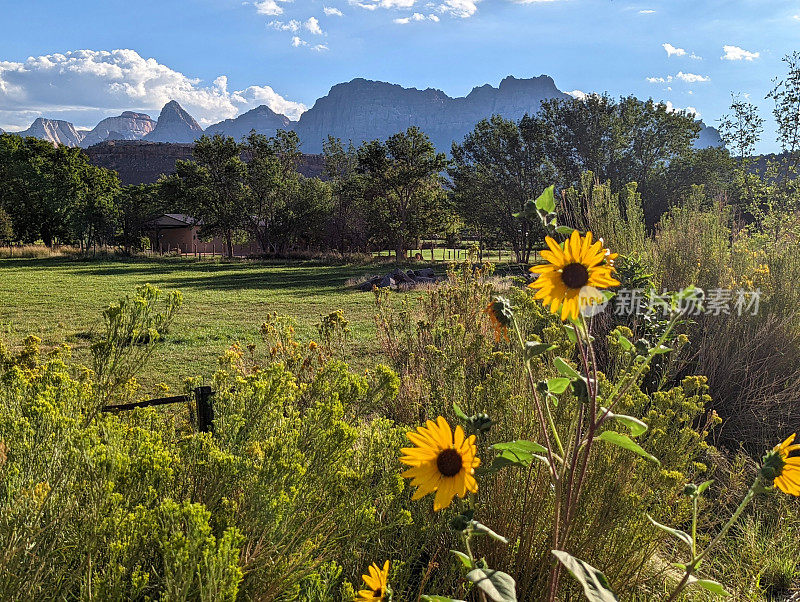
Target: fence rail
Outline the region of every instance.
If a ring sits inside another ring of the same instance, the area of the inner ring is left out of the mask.
[[[111,405],[105,406],[101,409],[105,412],[114,412],[125,411],[139,408],[172,404],[177,403],[190,403],[194,400],[196,403],[196,412],[198,428],[200,432],[213,432],[214,409],[211,398],[214,394],[210,386],[202,386],[194,389],[193,394],[173,396],[142,401],[125,404]]]

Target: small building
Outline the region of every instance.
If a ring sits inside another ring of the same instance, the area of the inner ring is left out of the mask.
[[[195,255],[223,255],[227,252],[224,240],[220,236],[209,240],[201,240],[199,235],[202,227],[202,221],[184,214],[170,214],[162,215],[147,222],[146,227],[153,251],[159,253],[173,253]],[[259,246],[252,239],[245,242],[238,242],[233,245],[233,252],[235,256],[247,256],[259,253]]]

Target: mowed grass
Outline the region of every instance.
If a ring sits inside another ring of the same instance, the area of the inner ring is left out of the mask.
[[[169,332],[140,379],[146,393],[157,383],[165,382],[172,390],[180,390],[185,377],[200,376],[208,380],[218,366],[217,359],[232,343],[260,343],[259,327],[269,313],[276,312],[296,318],[298,339],[308,340],[316,336],[316,326],[321,316],[342,308],[350,323],[352,347],[348,360],[357,368],[373,363],[380,352],[375,336],[373,295],[346,287],[347,280],[369,273],[384,273],[390,269],[385,265],[326,265],[316,262],[271,263],[239,261],[229,262],[173,258],[88,260],[53,257],[38,259],[0,259],[0,338],[13,348],[19,346],[30,333],[40,337],[46,349],[66,342],[73,348],[74,361],[89,365],[91,340],[103,330],[101,311],[110,303],[134,291],[137,285],[149,283],[166,291],[179,290],[184,294],[184,304]]]

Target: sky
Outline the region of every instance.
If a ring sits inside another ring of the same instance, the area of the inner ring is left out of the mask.
[[[204,126],[265,104],[295,120],[335,84],[358,77],[392,82],[408,87],[440,89],[451,96],[464,96],[474,87],[489,83],[496,86],[507,74],[520,78],[548,74],[562,91],[649,97],[695,113],[709,125],[715,125],[728,108],[735,92],[758,106],[767,123],[759,151],[776,151],[771,100],[764,100],[775,78],[786,73],[781,57],[800,48],[800,0],[299,0],[150,0],[126,1],[0,0],[0,128],[11,131],[24,129],[38,116],[69,120],[81,128],[91,128],[101,119],[130,109],[156,116],[165,103],[174,98]]]

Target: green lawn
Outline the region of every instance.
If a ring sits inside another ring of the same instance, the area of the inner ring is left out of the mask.
[[[165,341],[140,380],[147,390],[157,382],[165,382],[173,389],[179,388],[185,377],[199,375],[207,378],[216,370],[218,355],[232,343],[259,342],[258,329],[265,315],[274,311],[297,318],[300,340],[311,338],[321,315],[343,308],[351,327],[353,347],[350,361],[358,366],[373,362],[378,349],[375,338],[373,295],[346,288],[346,280],[368,273],[384,273],[392,268],[385,266],[325,265],[313,262],[272,263],[234,262],[172,258],[101,260],[82,261],[69,258],[56,257],[44,259],[0,259],[0,338],[15,347],[30,333],[39,336],[48,348],[65,342],[73,347],[75,360],[87,363],[90,340],[102,327],[101,311],[109,303],[132,291],[139,284],[150,283],[164,290],[181,290],[184,296],[184,304]]]

